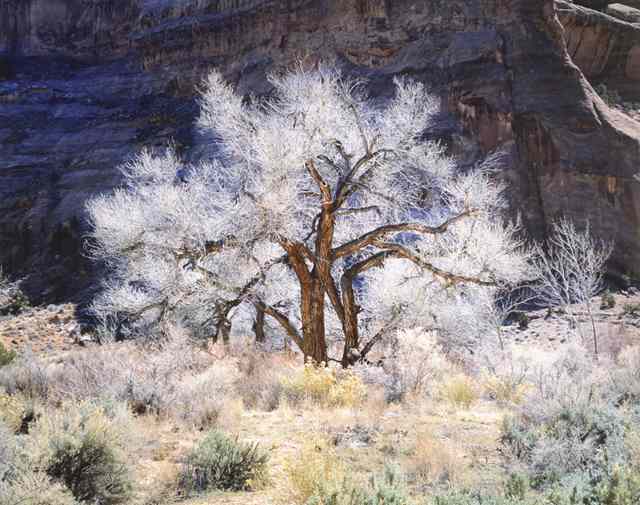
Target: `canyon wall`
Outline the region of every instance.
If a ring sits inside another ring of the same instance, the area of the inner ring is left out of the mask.
[[[93,266],[83,253],[84,234],[83,203],[91,196],[119,184],[118,164],[140,149],[173,143],[186,160],[195,160],[206,154],[207,141],[192,127],[197,108],[194,89],[208,69],[218,66],[243,92],[268,93],[265,75],[297,61],[333,60],[349,73],[369,79],[372,94],[389,97],[393,75],[404,74],[423,81],[441,97],[445,115],[433,135],[444,138],[463,166],[472,164],[490,153],[499,152],[499,167],[509,184],[511,204],[535,238],[543,237],[551,221],[562,214],[589,224],[598,235],[617,241],[611,268],[619,273],[640,271],[640,185],[632,177],[640,168],[640,123],[603,102],[587,80],[607,83],[632,100],[639,89],[640,27],[572,3],[545,0],[0,0],[0,261],[9,272],[30,273],[34,287],[48,287],[41,294],[44,299],[72,298],[91,282]]]

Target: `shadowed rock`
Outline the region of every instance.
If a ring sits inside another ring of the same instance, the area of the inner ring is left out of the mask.
[[[547,0],[432,0],[428,1],[332,0],[286,2],[277,0],[0,0],[0,262],[10,270],[34,272],[34,287],[51,286],[45,298],[66,298],[91,281],[91,266],[81,253],[86,228],[82,204],[91,196],[119,184],[117,165],[144,146],[164,146],[171,138],[188,161],[207,154],[207,140],[193,130],[195,86],[210,67],[220,67],[242,92],[269,93],[266,72],[282,69],[300,58],[308,63],[331,58],[352,74],[368,78],[375,97],[388,98],[393,76],[402,73],[426,82],[450,113],[431,135],[444,136],[464,166],[500,149],[503,175],[509,182],[513,212],[520,212],[533,236],[543,237],[550,220],[564,213],[582,223],[589,220],[594,231],[617,242],[613,267],[619,271],[634,269],[640,262],[638,184],[631,179],[640,162],[640,124],[606,106],[586,79],[607,79],[622,91],[637,89],[639,45],[635,26],[597,11],[565,2]]]

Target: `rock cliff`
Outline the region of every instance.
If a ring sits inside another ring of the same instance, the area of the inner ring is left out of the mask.
[[[617,242],[612,268],[621,273],[640,270],[640,185],[632,180],[640,165],[640,123],[604,103],[586,79],[612,87],[632,101],[640,94],[640,27],[592,9],[564,1],[539,0],[0,0],[0,261],[10,272],[31,272],[34,286],[50,286],[41,296],[51,299],[73,296],[90,278],[91,266],[83,255],[83,201],[118,184],[118,164],[143,146],[160,146],[172,140],[186,159],[195,159],[205,151],[206,143],[193,128],[195,87],[208,68],[220,66],[242,91],[268,92],[264,74],[300,60],[334,59],[352,74],[368,78],[375,94],[386,97],[392,77],[400,72],[424,81],[441,96],[444,109],[452,114],[436,133],[448,139],[453,152],[467,165],[499,149],[503,174],[509,182],[513,209],[520,212],[533,235],[541,237],[551,219],[564,213],[581,222],[589,220],[595,232]]]

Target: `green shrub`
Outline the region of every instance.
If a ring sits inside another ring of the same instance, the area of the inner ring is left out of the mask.
[[[509,476],[509,478],[505,484],[505,496],[512,499],[524,501],[525,498],[529,489],[529,483],[528,478],[524,475],[518,473],[514,473]]]
[[[181,473],[180,484],[188,493],[215,489],[237,491],[250,489],[265,479],[268,455],[260,450],[258,444],[242,444],[219,431],[213,429],[188,456]]]
[[[596,486],[592,494],[589,498],[589,505],[636,505],[640,504],[640,473],[624,467],[614,469],[610,478]]]
[[[12,286],[8,297],[0,299],[0,315],[16,315],[29,308],[30,304],[29,300],[27,297],[18,287]]]
[[[633,317],[639,317],[640,315],[640,303],[627,303],[623,305],[623,314],[626,315]]]
[[[614,308],[616,304],[615,298],[614,297],[612,293],[608,291],[605,291],[601,296],[601,303],[600,307],[602,310]]]
[[[623,352],[616,370],[600,368],[577,348],[568,351],[555,361],[547,364],[536,373],[535,385],[513,417],[503,420],[501,441],[507,455],[514,457],[530,479],[531,486],[538,491],[546,491],[557,487],[574,488],[579,483],[578,490],[606,480],[615,466],[627,464],[631,452],[627,442],[628,429],[640,420],[640,409],[635,395],[638,385],[637,363],[635,351]]]
[[[305,505],[407,505],[409,501],[401,475],[395,467],[387,466],[382,476],[377,479],[373,476],[368,487],[357,486],[347,478],[336,485],[336,482],[327,482],[320,485],[315,494],[306,501]]]
[[[15,351],[9,350],[0,342],[0,367],[8,365],[14,361],[17,355]]]
[[[30,437],[32,444],[31,450],[34,468],[45,473],[55,482],[63,484],[78,501],[103,505],[112,505],[128,502],[132,491],[130,476],[129,459],[125,449],[127,442],[125,435],[127,428],[120,420],[109,416],[103,407],[87,403],[61,405],[61,409],[43,414],[34,425]]]
[[[520,330],[524,330],[528,329],[530,321],[530,319],[527,313],[523,312],[517,312],[515,318]]]
[[[529,499],[524,499],[508,497],[488,495],[484,495],[462,491],[453,491],[448,494],[436,496],[424,505],[552,505],[545,501],[533,498]]]

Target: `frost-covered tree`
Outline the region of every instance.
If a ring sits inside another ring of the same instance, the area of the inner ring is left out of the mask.
[[[203,85],[199,125],[215,144],[218,155],[212,162],[185,168],[172,153],[157,158],[145,151],[123,168],[127,184],[113,194],[97,198],[87,206],[94,227],[95,253],[114,270],[94,308],[106,320],[117,314],[151,317],[162,324],[179,321],[226,334],[232,318],[248,307],[258,312],[254,325],[259,335],[265,318],[277,323],[305,354],[318,362],[327,362],[327,336],[344,342],[341,361],[345,366],[364,356],[384,333],[402,325],[460,325],[475,312],[474,300],[503,285],[519,282],[527,270],[528,258],[515,226],[505,225],[501,216],[503,188],[485,167],[459,175],[439,144],[422,140],[425,130],[433,123],[438,107],[420,83],[397,78],[395,97],[382,106],[366,96],[363,84],[345,78],[332,67],[269,77],[274,91],[269,99],[243,98],[214,71]]]
[[[572,222],[566,219],[561,219],[551,224],[551,231],[545,250],[539,247],[537,264],[540,282],[537,288],[542,300],[550,307],[560,307],[575,319],[571,306],[575,303],[585,311],[591,323],[594,352],[598,356],[598,336],[592,306],[592,300],[603,288],[603,278],[605,265],[613,251],[613,243],[596,238],[591,233],[588,224],[585,230],[579,231]]]

